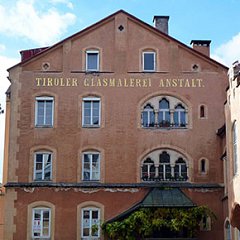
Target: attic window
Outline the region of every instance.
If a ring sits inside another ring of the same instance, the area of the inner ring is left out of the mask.
[[[194,71],[198,71],[199,69],[199,68],[198,64],[193,64],[192,67],[193,72]]]
[[[124,29],[125,28],[121,25],[118,27],[119,31],[123,31]]]
[[[49,70],[50,66],[50,63],[46,62],[42,63],[42,70],[46,71]]]

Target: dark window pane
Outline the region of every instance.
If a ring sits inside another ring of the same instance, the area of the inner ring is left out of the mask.
[[[154,69],[154,53],[144,53],[144,70],[151,71],[155,70]]]

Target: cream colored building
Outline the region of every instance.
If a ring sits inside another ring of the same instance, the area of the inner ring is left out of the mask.
[[[226,190],[225,192],[227,196],[228,200],[228,205],[229,215],[225,221],[226,239],[239,240],[240,238],[240,188],[239,190],[240,182],[240,149],[239,145],[240,127],[240,110],[239,106],[240,100],[240,64],[237,60],[229,70],[228,74],[229,76],[229,87],[226,89],[227,93],[227,100],[225,103],[226,127],[226,139],[227,157],[225,171]]]

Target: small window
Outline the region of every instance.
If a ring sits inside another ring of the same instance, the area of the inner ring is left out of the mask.
[[[97,208],[84,208],[83,210],[82,208],[81,234],[81,239],[85,239],[89,240],[90,239],[98,239],[100,236],[100,210]]]
[[[202,159],[200,163],[201,174],[202,173],[206,173],[206,160],[204,159]]]
[[[187,178],[187,166],[185,161],[181,158],[179,158],[176,162],[174,168],[174,175],[175,179],[177,179],[186,180]]]
[[[233,125],[232,132],[233,149],[233,166],[234,176],[237,172],[238,170],[237,157],[238,159],[237,152],[237,133],[236,120]]]
[[[85,181],[99,181],[100,179],[100,154],[96,152],[94,153],[85,153],[83,154],[82,165],[82,180]]]
[[[143,71],[155,71],[155,52],[143,52]]]
[[[163,98],[159,103],[158,121],[160,127],[170,127],[170,116],[169,101],[165,98]]]
[[[155,169],[154,162],[149,158],[148,158],[143,162],[142,171],[142,180],[145,181],[151,180],[155,178]]]
[[[84,127],[99,126],[100,126],[100,98],[84,98],[83,101],[83,114],[82,123]]]
[[[50,239],[50,226],[51,212],[49,208],[35,208],[33,209],[32,228],[32,238],[35,239]]]
[[[206,113],[205,112],[205,108],[202,104],[200,107],[200,118],[205,118],[206,116],[205,117]]]
[[[53,125],[53,118],[54,110],[53,112],[54,105],[54,101],[53,97],[38,97],[36,98],[35,115],[35,125],[38,127],[52,127]]]
[[[175,127],[185,127],[186,125],[186,112],[184,107],[180,104],[179,104],[175,107],[174,116],[174,123]]]
[[[225,222],[225,239],[227,240],[231,240],[232,239],[231,232],[231,226],[228,220]]]
[[[99,71],[99,51],[87,51],[86,54],[86,71]]]
[[[52,180],[52,153],[48,153],[44,152],[45,153],[39,152],[37,153],[35,153],[34,166],[34,181],[48,181]]]
[[[159,164],[160,162],[159,169],[159,175],[160,179],[164,180],[168,180],[172,177],[171,172],[170,159],[170,155],[168,153],[164,151],[164,153],[163,151],[161,155],[160,153],[159,160]]]
[[[147,104],[144,108],[142,114],[142,123],[143,127],[154,127],[155,125],[155,115],[153,107],[149,104]]]

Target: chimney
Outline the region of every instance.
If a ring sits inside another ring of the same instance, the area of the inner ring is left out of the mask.
[[[169,16],[154,16],[153,20],[155,27],[156,28],[162,32],[168,35],[168,26]]]
[[[191,44],[193,49],[209,57],[210,57],[210,46],[211,40],[192,40],[190,44]]]

